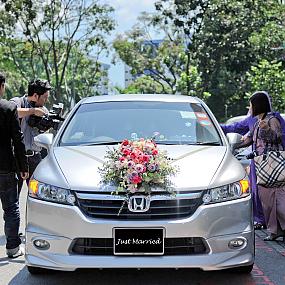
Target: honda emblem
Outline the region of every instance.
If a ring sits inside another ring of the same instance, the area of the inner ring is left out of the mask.
[[[135,196],[135,195],[130,197],[128,203],[128,207],[129,211],[134,212],[145,212],[149,210],[150,206],[150,199],[148,196],[138,195]]]

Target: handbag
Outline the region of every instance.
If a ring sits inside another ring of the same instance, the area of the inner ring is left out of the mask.
[[[263,186],[267,188],[272,188],[285,186],[285,151],[276,150],[272,150],[260,155],[254,157],[254,160],[257,178],[257,185]]]
[[[267,188],[272,188],[285,186],[285,150],[276,150],[268,149],[268,143],[267,143],[263,154],[255,156],[254,159],[255,166],[257,179],[257,184]],[[256,137],[256,144],[258,135],[259,128],[258,127]],[[278,149],[278,144],[276,144],[276,145]],[[273,146],[273,144],[270,145]]]

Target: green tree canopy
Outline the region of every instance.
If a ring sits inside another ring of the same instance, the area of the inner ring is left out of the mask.
[[[285,31],[283,23],[285,17],[284,6],[274,0],[263,1],[263,0],[252,1],[244,0],[240,1],[228,0],[212,0],[208,6],[205,13],[202,26],[193,43],[194,58],[197,60],[198,68],[202,75],[203,87],[213,95],[208,99],[208,103],[218,117],[221,118],[225,117],[225,110],[222,106],[228,106],[228,112],[233,115],[238,115],[246,112],[245,106],[247,105],[246,93],[251,88],[251,84],[247,79],[246,75],[252,66],[256,66],[263,59],[272,60],[280,58],[280,51],[273,48],[285,42]]]
[[[252,82],[248,80],[247,73],[263,59],[270,61],[275,60],[282,60],[282,52],[279,48],[285,41],[284,21],[285,17],[285,7],[279,1],[273,0],[264,1],[260,0],[253,1],[243,0],[215,0],[211,1],[201,0],[192,1],[180,0],[163,0],[155,2],[156,13],[139,18],[139,29],[134,30],[114,45],[121,59],[133,68],[134,73],[150,68],[159,71],[160,80],[165,79],[173,93],[182,88],[186,94],[192,94],[191,90],[198,87],[192,82],[199,82],[200,89],[195,93],[205,99],[219,119],[225,119],[227,112],[231,115],[245,114],[248,103],[246,93],[253,89]],[[163,34],[165,52],[158,48],[155,56],[145,55],[140,48],[144,40],[149,39],[149,28],[153,28]],[[168,68],[174,66],[176,81]],[[212,96],[203,96],[210,93]],[[195,74],[200,75],[195,79]]]
[[[280,112],[285,113],[285,70],[281,62],[275,63],[277,62],[270,62],[266,60],[262,60],[257,66],[253,66],[248,74],[248,79],[251,83],[252,88],[248,95],[250,96],[254,91],[259,90],[263,90],[268,92],[271,96],[272,100],[273,109]]]
[[[94,83],[90,76],[97,78],[96,73],[98,70],[98,56],[108,47],[104,36],[114,29],[114,22],[110,16],[114,9],[109,6],[102,5],[97,1],[71,0],[53,0],[49,1],[33,0],[3,0],[0,2],[3,13],[0,14],[0,27],[1,45],[6,48],[4,54],[9,61],[13,63],[24,80],[26,81],[34,77],[43,77],[50,81],[54,87],[54,91],[52,95],[51,101],[61,101],[70,102],[70,89],[78,92],[79,86],[75,88],[67,86],[73,79],[84,82]],[[86,96],[86,92],[80,92],[72,95],[77,100],[80,96]],[[86,73],[83,68],[89,67]],[[89,74],[89,79],[83,77]],[[79,58],[83,60],[80,63]]]
[[[140,22],[130,31],[123,35],[118,36],[112,44],[119,58],[130,67],[132,74],[136,76],[143,75],[156,82],[156,85],[160,85],[160,88],[157,88],[157,93],[179,93],[198,96],[204,98],[210,95],[201,88],[201,80],[200,75],[193,61],[190,65],[190,59],[187,54],[187,47],[183,38],[175,32],[174,26],[170,25],[169,29],[164,31],[164,36],[162,40],[153,40],[149,38],[150,28],[158,30],[161,28],[160,24],[155,20],[155,16],[144,14],[139,18]]]

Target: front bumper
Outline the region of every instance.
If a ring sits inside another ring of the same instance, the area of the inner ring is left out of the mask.
[[[28,198],[27,207],[26,246],[26,264],[30,266],[37,266],[51,269],[72,271],[78,268],[200,268],[204,270],[216,270],[239,266],[251,265],[254,261],[254,233],[252,223],[251,198],[247,197],[239,200],[204,206],[200,206],[196,212],[191,217],[184,219],[161,221],[124,221],[87,218],[77,207],[56,204]],[[75,238],[112,238],[113,227],[164,227],[166,238],[197,237],[202,237],[207,245],[208,251],[204,254],[165,256],[103,256],[98,255],[94,256],[75,254],[69,250]],[[247,242],[246,246],[239,249],[229,249],[228,242],[235,238],[245,238]],[[42,239],[50,242],[50,248],[46,250],[38,250],[32,242],[36,239]]]

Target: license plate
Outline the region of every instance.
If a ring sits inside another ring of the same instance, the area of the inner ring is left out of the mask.
[[[113,236],[114,244],[114,255],[164,255],[164,228],[114,228],[114,238]]]

